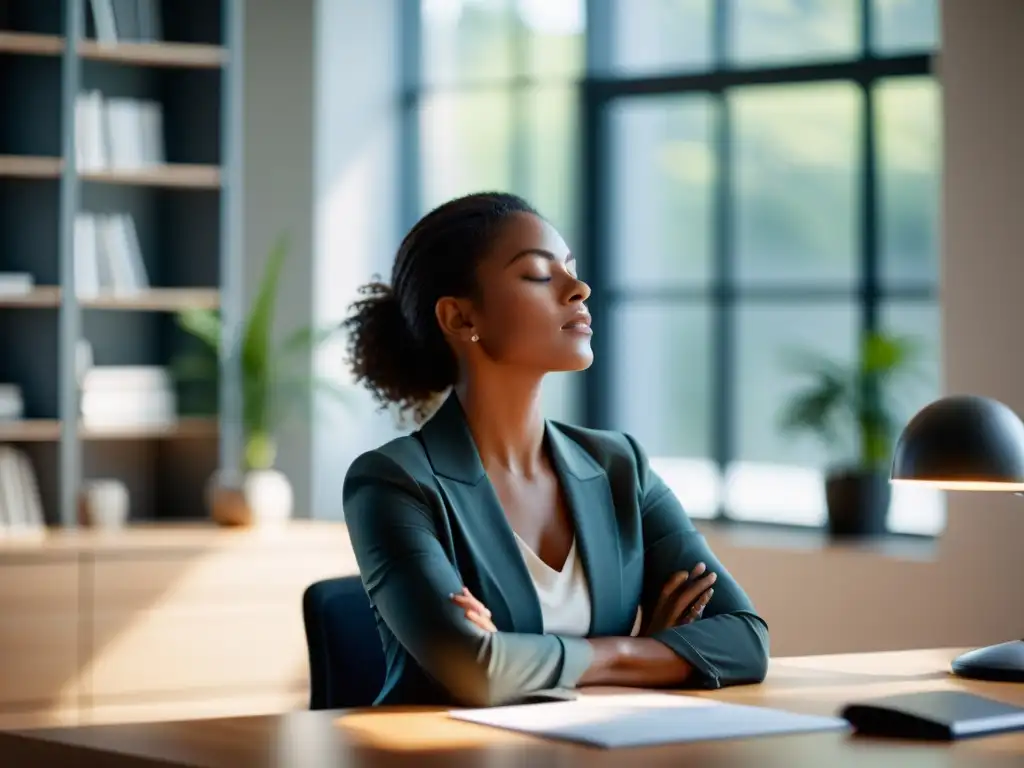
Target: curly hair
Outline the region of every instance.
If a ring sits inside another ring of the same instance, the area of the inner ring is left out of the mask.
[[[503,224],[516,214],[539,215],[526,200],[506,192],[481,192],[450,200],[425,215],[405,236],[395,258],[390,285],[377,281],[360,287],[361,298],[352,304],[350,314],[344,323],[348,341],[349,362],[357,382],[366,386],[383,409],[393,405],[420,421],[426,417],[438,400],[456,381],[458,374],[457,360],[443,334],[435,316],[435,303],[444,296],[472,297],[476,289],[476,266],[498,235]]]

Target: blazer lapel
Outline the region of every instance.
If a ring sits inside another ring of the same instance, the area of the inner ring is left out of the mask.
[[[578,545],[587,576],[592,606],[591,636],[603,636],[620,634],[622,613],[621,554],[613,500],[605,471],[579,444],[567,436],[549,421],[546,429],[552,456],[574,521]]]
[[[450,509],[470,551],[480,580],[480,593],[475,595],[491,610],[493,623],[501,630],[538,634],[543,633],[543,618],[536,592],[501,504],[485,472],[458,398],[453,393],[419,432],[439,484],[448,501]]]

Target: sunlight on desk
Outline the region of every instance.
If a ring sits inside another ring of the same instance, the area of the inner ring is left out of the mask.
[[[401,752],[485,748],[508,745],[521,745],[529,741],[528,737],[497,730],[474,724],[455,721],[448,717],[447,710],[429,709],[414,710],[366,711],[349,713],[338,718],[333,722],[352,742],[375,748]]]

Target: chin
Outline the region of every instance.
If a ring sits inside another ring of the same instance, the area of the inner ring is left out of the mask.
[[[586,370],[594,363],[594,353],[589,347],[585,350],[581,350],[560,360],[557,364],[551,367],[551,372],[574,372]]]

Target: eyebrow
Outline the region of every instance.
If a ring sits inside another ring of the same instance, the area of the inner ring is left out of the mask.
[[[558,261],[558,258],[550,251],[543,249],[537,249],[531,248],[519,252],[512,257],[506,266],[510,266],[521,258],[532,255],[539,256],[551,261]],[[570,253],[564,258],[567,264],[575,259],[574,254]]]

